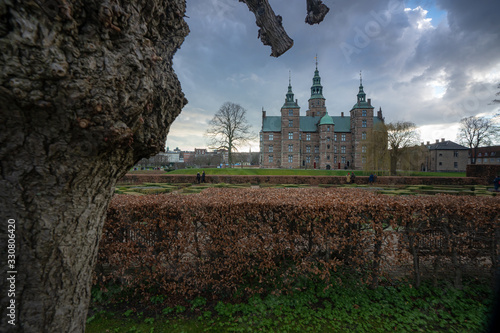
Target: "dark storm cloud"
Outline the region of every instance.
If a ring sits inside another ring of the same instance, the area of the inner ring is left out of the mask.
[[[258,28],[255,24],[255,18],[245,5],[235,0],[188,0],[188,22],[191,32],[174,59],[174,65],[189,103],[172,128],[171,141],[180,131],[192,133],[178,145],[186,144],[186,149],[206,145],[202,136],[206,126],[202,121],[192,122],[196,119],[207,121],[226,100],[238,103],[248,110],[248,117],[256,132],[260,129],[262,107],[271,115],[278,115],[286,94],[290,70],[293,90],[301,108],[301,113],[305,114],[314,72],[316,53],[328,110],[332,116],[349,111],[355,101],[359,83],[359,70],[363,71],[365,91],[376,107],[381,106],[387,121],[406,120],[422,125],[434,125],[449,128],[464,116],[492,112],[496,107],[488,105],[494,97],[494,88],[500,80],[500,59],[499,20],[494,16],[499,13],[500,2],[483,0],[474,2],[453,0],[423,1],[414,0],[406,2],[395,0],[323,1],[332,9],[323,23],[312,26],[304,25],[305,1],[270,1],[276,13],[283,17],[283,25],[294,42],[294,47],[278,59],[270,57],[270,47],[262,45],[257,38]],[[441,137],[422,138],[433,140]]]

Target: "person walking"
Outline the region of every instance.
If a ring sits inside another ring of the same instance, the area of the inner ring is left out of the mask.
[[[494,188],[496,192],[498,192],[500,187],[500,176],[497,175],[495,179],[493,181]]]
[[[346,182],[347,184],[351,183],[351,176],[349,172],[348,172],[346,176]]]
[[[372,172],[369,177],[369,181],[368,179],[370,185],[372,185],[374,182],[374,176]]]
[[[200,181],[201,177],[199,171],[196,176],[197,183],[200,184]]]
[[[351,183],[355,183],[355,179],[356,177],[353,171],[351,174]]]
[[[201,180],[202,183],[205,183],[205,171],[202,171]]]

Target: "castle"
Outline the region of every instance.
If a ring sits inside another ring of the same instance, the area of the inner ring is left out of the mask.
[[[364,92],[361,77],[357,101],[350,111],[350,116],[345,116],[343,111],[340,116],[330,116],[327,112],[318,68],[316,63],[308,109],[305,116],[300,116],[300,107],[294,97],[290,80],[284,104],[281,108],[281,116],[267,116],[266,111],[262,110],[262,128],[260,134],[260,155],[261,167],[268,168],[347,169],[363,169],[366,162],[367,145],[371,132],[377,124],[384,122],[381,107],[374,118],[374,108]]]

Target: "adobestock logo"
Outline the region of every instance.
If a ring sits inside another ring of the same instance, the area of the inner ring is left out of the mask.
[[[372,39],[380,35],[384,28],[390,24],[393,14],[404,10],[404,2],[401,0],[391,0],[388,5],[388,9],[379,12],[371,11],[370,16],[374,18],[365,24],[363,29],[356,27],[354,29],[355,34],[352,43],[342,42],[339,46],[348,64],[351,64],[351,57],[355,54],[361,53],[361,50],[370,45]]]

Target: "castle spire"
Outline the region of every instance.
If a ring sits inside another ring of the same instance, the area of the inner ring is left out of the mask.
[[[357,95],[357,100],[358,104],[361,103],[366,102],[366,94],[364,92],[362,82],[362,73],[360,69],[360,82],[359,91]]]
[[[284,103],[283,107],[290,107],[297,106],[297,104],[294,100],[294,94],[292,90],[291,79],[291,71],[289,71],[289,81],[288,90],[286,95],[285,104]]]
[[[322,90],[323,88],[321,84],[321,78],[319,74],[317,56],[315,57],[316,61],[316,68],[314,74],[313,80],[313,84],[311,87],[311,95],[310,99],[315,99],[319,98],[324,99],[323,95],[322,94]]]

